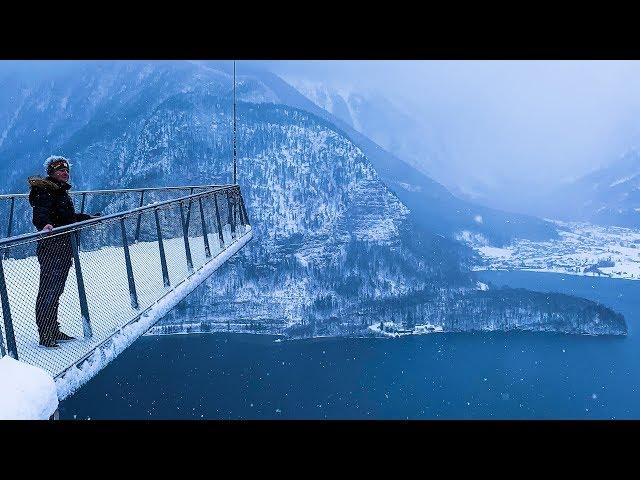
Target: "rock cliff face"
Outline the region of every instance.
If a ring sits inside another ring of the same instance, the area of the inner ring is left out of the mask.
[[[622,335],[626,330],[622,317],[587,300],[561,296],[549,303],[549,298],[523,290],[477,290],[477,283],[469,269],[472,254],[468,248],[417,221],[415,212],[390,187],[366,152],[333,122],[304,110],[277,103],[280,94],[258,77],[241,77],[238,92],[239,180],[254,230],[254,240],[183,302],[153,330],[159,332],[184,329],[276,331],[295,336],[360,334],[370,332],[369,324],[389,320],[408,327],[426,322],[451,330],[520,329]],[[5,91],[1,100],[13,106],[13,114],[1,118],[0,159],[17,159],[14,186],[39,169],[43,158],[54,152],[69,156],[73,160],[72,177],[76,188],[110,188],[231,182],[231,82],[225,73],[200,65],[127,63],[87,67],[70,77],[27,87],[16,87],[14,97]],[[27,126],[34,125],[46,132],[42,138],[28,135]],[[434,203],[430,209],[444,208],[442,203]]]

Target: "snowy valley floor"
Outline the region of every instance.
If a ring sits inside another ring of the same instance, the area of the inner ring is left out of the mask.
[[[600,226],[586,223],[552,221],[558,227],[560,239],[543,242],[535,242],[527,240],[518,240],[503,248],[491,247],[468,235],[461,235],[482,256],[482,262],[474,267],[474,270],[522,270],[617,278],[633,280],[640,280],[640,230],[620,227]]]

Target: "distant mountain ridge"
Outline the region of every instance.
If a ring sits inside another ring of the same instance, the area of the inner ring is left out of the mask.
[[[557,189],[551,197],[562,200],[546,203],[540,202],[549,216],[565,220],[580,221],[586,221],[597,224],[636,228],[640,228],[640,151],[636,149],[631,149],[618,160],[605,167],[596,170]]]

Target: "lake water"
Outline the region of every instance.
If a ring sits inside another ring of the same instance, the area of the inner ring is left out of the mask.
[[[392,339],[353,339],[337,338],[274,342],[274,337],[226,334],[210,334],[142,337],[89,383],[60,406],[61,418],[124,419],[423,419],[575,419],[640,418],[640,357],[637,327],[640,316],[640,282],[533,272],[482,272],[482,279],[500,285],[569,293],[596,300],[624,314],[630,331],[626,338],[524,333],[433,334]]]

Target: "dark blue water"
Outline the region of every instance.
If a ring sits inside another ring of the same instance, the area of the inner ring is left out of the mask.
[[[425,419],[429,418],[462,419],[538,418],[556,419],[640,418],[640,358],[636,324],[640,315],[640,282],[526,272],[485,272],[482,279],[501,285],[570,293],[597,300],[625,314],[629,327],[629,336],[624,338],[525,333],[435,334],[394,339],[322,339],[273,343],[273,337],[219,334],[143,337],[60,407],[61,418],[156,419]]]

